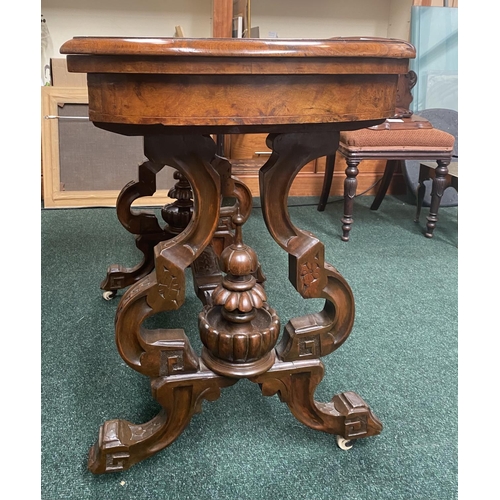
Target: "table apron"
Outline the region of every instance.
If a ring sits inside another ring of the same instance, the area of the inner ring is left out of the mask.
[[[326,123],[380,119],[394,114],[398,76],[392,74],[354,75],[260,75],[258,79],[251,75],[162,75],[100,74],[88,74],[89,108],[89,118],[95,122],[150,125],[158,124],[174,126],[227,126]]]

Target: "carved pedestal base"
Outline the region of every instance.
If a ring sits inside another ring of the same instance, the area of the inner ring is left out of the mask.
[[[321,311],[292,319],[286,324],[279,344],[280,322],[277,313],[268,303],[263,285],[264,279],[256,253],[243,242],[242,227],[251,211],[251,194],[241,183],[228,175],[228,161],[214,158],[215,145],[209,136],[152,136],[147,138],[145,149],[152,165],[167,164],[179,169],[191,186],[195,202],[193,217],[183,232],[172,238],[159,241],[154,248],[154,269],[125,292],[117,309],[115,324],[116,341],[119,353],[129,366],[150,378],[153,396],[163,408],[157,416],[145,424],[137,425],[124,420],[110,420],[101,427],[98,441],[90,450],[89,467],[94,474],[123,470],[168,446],[181,434],[195,413],[201,411],[201,401],[218,399],[221,389],[246,378],[260,385],[264,396],[278,395],[298,420],[311,428],[352,440],[373,436],[381,432],[382,425],[360,396],[352,392],[340,393],[325,403],[314,401],[314,393],[324,374],[324,367],[319,358],[328,355],[341,346],[351,332],[354,320],[354,299],[349,285],[335,268],[324,261],[324,245],[310,233],[296,228],[289,219],[287,208],[288,189],[297,172],[313,158],[335,154],[339,138],[332,133],[272,135],[267,140],[274,153],[261,170],[261,198],[264,218],[270,234],[289,255],[289,280],[303,298],[322,298],[325,302]],[[196,293],[204,305],[197,322],[204,347],[200,358],[193,350],[183,330],[165,328],[150,330],[143,325],[146,319],[156,314],[182,308],[185,296],[185,269],[192,268]],[[238,201],[230,210],[220,209],[221,196],[233,196]]]
[[[129,468],[136,463],[154,454],[174,442],[183,431],[189,423],[193,415],[200,412],[203,400],[214,401],[220,397],[220,388],[234,384],[237,380],[221,377],[203,368],[196,373],[175,375],[153,379],[151,383],[153,395],[162,406],[160,413],[146,424],[136,425],[124,420],[109,420],[100,428],[98,441],[89,451],[88,467],[94,474],[121,471]]]
[[[257,361],[244,363],[233,363],[222,360],[212,355],[209,350],[203,348],[201,357],[205,364],[216,373],[225,374],[230,377],[237,378],[247,378],[252,377],[267,371],[274,365],[276,358],[275,352],[273,351],[265,355]]]
[[[235,384],[239,378],[221,376],[213,372],[200,363],[200,369],[194,373],[174,375],[152,379],[151,385],[153,396],[162,406],[160,413],[147,423],[138,425],[124,420],[111,420],[104,423],[99,430],[99,438],[89,452],[88,467],[95,474],[123,471],[170,445],[178,438],[189,423],[193,415],[200,412],[203,400],[213,401],[221,397],[220,389]],[[276,360],[266,372],[254,377],[249,377],[251,381],[259,384],[264,396],[279,395],[281,401],[287,404],[291,412],[300,422],[313,429],[340,436],[349,441],[376,435],[382,431],[382,425],[360,396],[352,392],[346,392],[334,396],[330,402],[324,403],[315,401],[313,397],[316,387],[322,379],[324,371],[323,364],[318,360],[287,362]],[[241,377],[248,377],[247,372]],[[272,359],[276,359],[273,351]]]

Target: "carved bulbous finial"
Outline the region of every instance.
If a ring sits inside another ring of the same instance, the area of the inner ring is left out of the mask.
[[[279,319],[274,310],[267,305],[267,298],[263,287],[256,279],[254,275],[260,267],[257,256],[253,249],[243,243],[241,225],[244,219],[237,214],[233,219],[235,226],[234,243],[222,251],[220,258],[220,268],[225,274],[224,278],[212,293],[212,305],[205,307],[199,318],[200,335],[203,343],[208,351],[204,359],[214,371],[227,375],[247,373],[254,374],[268,368],[274,359],[272,352],[279,334]]]
[[[221,283],[214,291],[212,295],[212,303],[223,307],[222,312],[223,316],[230,321],[241,323],[249,321],[255,317],[256,309],[262,308],[263,304],[267,299],[264,289],[255,279],[254,274],[259,266],[257,256],[254,250],[242,242],[242,234],[241,225],[243,220],[238,213],[233,219],[235,226],[235,235],[233,244],[223,250],[220,257],[220,268],[226,274]]]
[[[193,210],[193,195],[189,181],[178,171],[174,171],[174,179],[179,181],[168,191],[168,196],[176,201],[167,205],[162,209],[161,214],[163,219],[168,225],[170,232],[177,234],[181,233],[187,226],[192,218]]]
[[[256,253],[252,248],[242,244],[233,244],[223,250],[220,257],[220,267],[223,272],[236,276],[242,276],[251,275],[257,271],[258,267],[258,261]]]

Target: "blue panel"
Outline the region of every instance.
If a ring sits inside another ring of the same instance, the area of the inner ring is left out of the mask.
[[[416,72],[418,78],[417,83],[412,92],[413,96],[412,109],[415,112],[426,109],[437,108],[443,108],[458,111],[458,8],[413,6],[411,14],[411,43],[416,47],[417,55],[416,59],[411,60],[410,68]]]

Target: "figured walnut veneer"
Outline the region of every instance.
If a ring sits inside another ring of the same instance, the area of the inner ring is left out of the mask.
[[[61,46],[61,53],[67,54],[68,70],[87,73],[90,105],[89,116],[93,122],[103,122],[148,125],[156,124],[178,126],[233,126],[322,123],[330,123],[380,119],[393,114],[397,88],[395,84],[399,74],[406,71],[408,58],[413,56],[414,48],[406,42],[377,39],[342,38],[326,40],[197,39],[130,39],[74,38]]]

